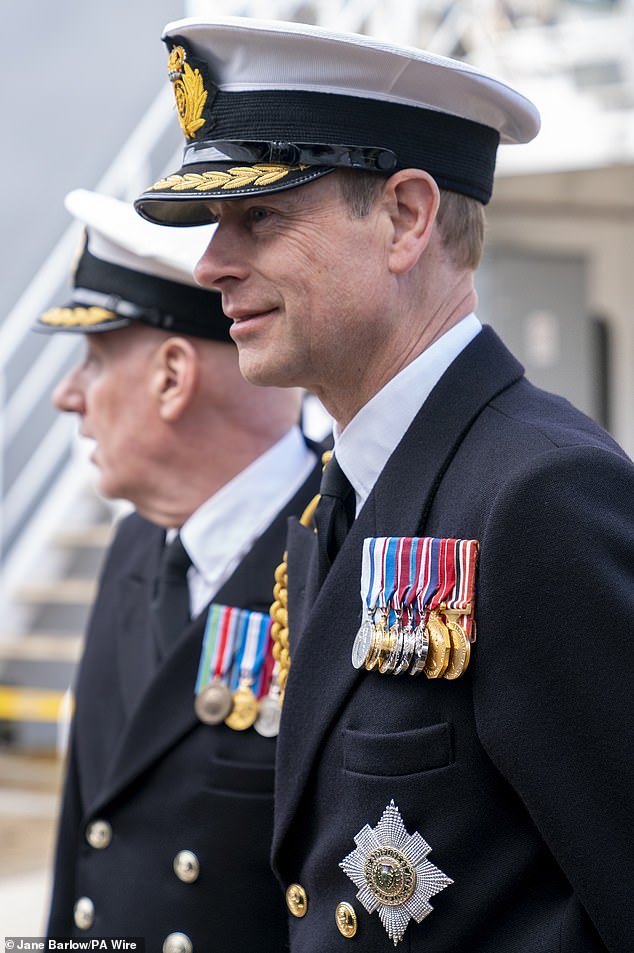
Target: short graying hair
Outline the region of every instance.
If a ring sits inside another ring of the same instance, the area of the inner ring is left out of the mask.
[[[477,200],[455,192],[441,189],[437,220],[443,246],[448,252],[455,267],[477,269],[481,259],[484,245],[485,217],[484,206]],[[367,215],[381,192],[387,176],[377,173],[344,169],[336,171],[340,193],[350,212],[353,217],[361,218]]]

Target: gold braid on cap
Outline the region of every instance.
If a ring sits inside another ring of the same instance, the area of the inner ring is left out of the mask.
[[[40,322],[49,326],[66,327],[74,327],[83,326],[88,327],[118,319],[119,315],[111,311],[98,307],[78,307],[74,308],[51,308],[40,317]]]
[[[288,554],[285,550],[283,560],[278,566],[275,571],[274,601],[270,608],[270,614],[273,624],[271,630],[271,634],[274,644],[272,652],[277,664],[277,676],[280,693],[280,707],[283,701],[286,683],[290,667],[289,631],[288,624]],[[304,510],[300,518],[300,524],[309,528],[316,508],[321,498],[321,494],[316,494]],[[330,450],[322,454],[322,463],[324,470],[332,455]]]
[[[291,172],[304,170],[306,166],[288,166],[269,164],[258,164],[258,165],[230,168],[225,171],[210,170],[201,173],[187,172],[183,174],[175,173],[164,178],[149,187],[148,191],[172,191],[176,192],[189,191],[203,192],[220,189],[224,190],[239,189],[245,187],[264,187],[284,178]]]

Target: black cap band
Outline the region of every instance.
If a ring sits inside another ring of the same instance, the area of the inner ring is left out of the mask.
[[[435,178],[440,187],[460,192],[487,203],[491,196],[499,134],[496,130],[464,118],[408,105],[336,94],[293,90],[268,90],[237,92],[218,91],[209,107],[208,136],[204,125],[194,140],[201,145],[214,142],[307,143],[336,148],[338,143],[354,144],[347,147],[361,150],[388,151],[396,156],[396,169],[423,168]],[[187,152],[184,165],[201,161],[194,150]],[[341,163],[325,161],[318,164],[338,167]],[[350,167],[347,160],[340,165]]]
[[[75,273],[72,300],[65,311],[78,310],[77,322],[73,322],[72,315],[68,314],[63,322],[43,316],[36,325],[38,330],[96,332],[119,328],[136,321],[172,333],[179,333],[227,343],[231,342],[229,331],[231,323],[222,311],[220,294],[118,265],[95,256],[85,247]],[[87,322],[84,315],[87,309],[99,309],[110,314],[101,321]]]

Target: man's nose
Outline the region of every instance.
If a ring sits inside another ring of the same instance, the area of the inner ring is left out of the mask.
[[[57,410],[65,412],[83,413],[84,403],[83,392],[78,384],[77,377],[77,369],[75,368],[68,372],[57,385],[54,389],[52,395],[52,401]]]
[[[236,231],[232,226],[222,224],[218,225],[205,251],[195,267],[194,272],[194,277],[197,283],[206,289],[222,291],[228,279],[243,279],[246,275],[248,270],[246,261],[244,244],[240,244]]]

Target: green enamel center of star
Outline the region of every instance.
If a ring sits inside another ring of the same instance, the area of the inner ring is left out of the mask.
[[[377,865],[374,872],[375,881],[378,887],[384,890],[388,890],[396,884],[397,875],[393,862],[385,862]]]
[[[416,886],[416,873],[408,859],[401,851],[390,847],[384,847],[372,851],[366,859],[364,867],[364,877],[369,888],[376,898],[388,906],[399,906],[412,896]]]

